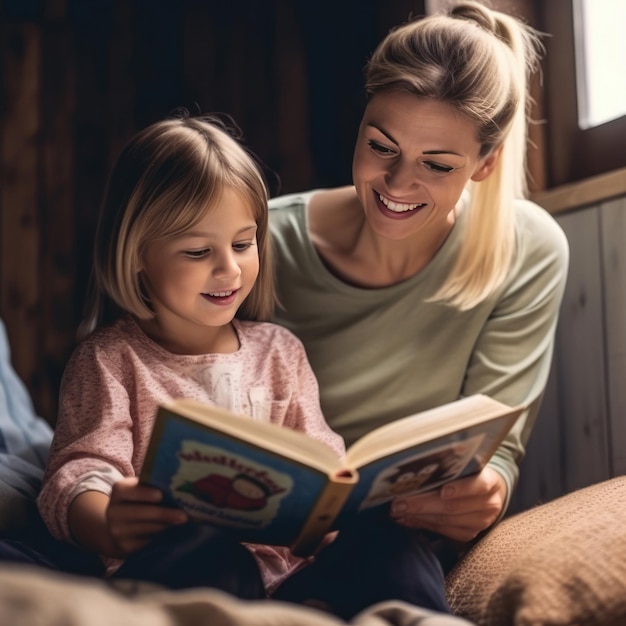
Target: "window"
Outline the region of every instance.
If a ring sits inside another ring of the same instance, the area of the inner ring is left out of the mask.
[[[579,127],[583,129],[591,128],[626,115],[626,39],[623,32],[626,25],[626,2],[619,0],[574,0],[573,10],[577,93]]]
[[[549,34],[545,41],[547,51],[544,67],[547,167],[547,186],[552,187],[581,180],[626,167],[626,117],[619,107],[624,105],[626,81],[623,26],[626,7],[624,0],[552,0],[537,3],[539,29]],[[600,35],[594,28],[605,19],[611,26],[600,26]],[[597,62],[597,54],[609,54],[608,60]],[[617,32],[617,42],[609,43],[611,32]],[[581,72],[586,82],[586,91],[580,83]]]

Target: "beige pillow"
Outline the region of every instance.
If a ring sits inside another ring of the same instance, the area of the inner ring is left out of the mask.
[[[626,626],[626,475],[582,489],[504,520],[478,543],[447,577],[447,589],[449,600],[454,612],[482,626],[514,625],[519,626]]]

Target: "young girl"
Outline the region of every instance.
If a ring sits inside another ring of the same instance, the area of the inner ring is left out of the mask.
[[[239,413],[303,431],[343,454],[343,440],[326,426],[319,405],[317,384],[299,340],[282,327],[254,320],[267,319],[274,305],[266,185],[253,159],[217,119],[183,117],[156,123],[132,138],[114,166],[102,208],[95,249],[95,294],[87,320],[88,335],[70,358],[62,383],[59,415],[43,487],[37,505],[53,536],[103,556],[108,574],[154,581],[175,588],[203,585],[218,587],[244,597],[262,597],[303,562],[284,549],[258,545],[242,546],[215,529],[188,524],[184,512],[160,505],[161,492],[137,483],[158,403],[182,396],[220,405]]]
[[[108,576],[157,582],[170,588],[215,587],[247,599],[268,597],[280,586],[280,599],[297,603],[320,602],[318,595],[308,596],[306,578],[290,590],[279,585],[298,569],[320,571],[325,578],[329,559],[351,585],[349,592],[323,604],[346,619],[377,601],[398,598],[423,607],[449,613],[443,589],[443,574],[435,556],[414,541],[407,529],[392,527],[387,516],[364,516],[311,559],[295,558],[287,548],[239,543],[221,530],[189,522],[183,511],[162,506],[160,491],[137,483],[158,403],[181,396],[219,405],[240,413],[306,432],[343,455],[343,440],[329,429],[321,413],[317,383],[299,340],[283,327],[255,320],[266,319],[273,307],[272,267],[269,247],[267,189],[250,155],[215,121],[185,117],[153,124],[130,141],[114,168],[103,206],[95,250],[95,295],[87,321],[87,331],[100,324],[82,341],[69,361],[62,381],[59,416],[38,506],[53,536],[103,556]],[[355,549],[369,556],[356,573],[349,555]]]

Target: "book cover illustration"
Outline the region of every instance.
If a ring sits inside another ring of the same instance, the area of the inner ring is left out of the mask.
[[[479,471],[490,458],[499,442],[498,432],[500,427],[496,422],[492,424],[479,424],[461,431],[447,435],[400,450],[358,468],[359,480],[350,494],[344,508],[337,521],[336,527],[343,527],[355,512],[383,504],[402,494],[420,493],[437,487],[453,479],[460,478]]]
[[[281,542],[296,538],[307,517],[312,503],[322,491],[327,481],[326,475],[313,469],[210,429],[203,430],[170,413],[163,422],[158,447],[151,456],[153,460],[142,479],[164,491],[166,503],[184,508],[192,519],[242,531],[246,541]]]
[[[260,528],[268,526],[275,518],[282,498],[290,494],[294,482],[288,474],[282,473],[225,449],[188,440],[182,440],[177,455],[179,462],[178,470],[173,474],[169,487],[170,492],[179,505],[195,515],[199,520],[211,522],[227,521],[233,527],[247,528]]]
[[[403,456],[376,475],[366,496],[360,505],[360,509],[370,508],[389,501],[397,496],[405,494],[415,494],[432,489],[458,477],[463,470],[468,464],[479,447],[484,435],[480,434],[463,441],[454,441],[424,452]]]

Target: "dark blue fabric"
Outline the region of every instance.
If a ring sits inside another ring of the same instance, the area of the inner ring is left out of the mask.
[[[200,587],[219,589],[242,599],[261,599],[266,597],[264,586],[255,558],[244,546],[223,531],[204,525],[190,523],[180,526],[174,526],[159,534],[144,548],[130,556],[116,573],[115,578],[147,581],[157,583],[172,589],[182,589]]]
[[[29,519],[29,523],[17,534],[0,536],[0,562],[14,562],[39,566],[49,569],[62,572],[100,577],[104,574],[104,567],[102,561],[97,555],[85,552],[66,543],[53,538],[38,515],[34,513]]]
[[[48,423],[36,414],[26,388],[15,372],[11,363],[9,346],[4,325],[0,319],[0,482],[34,499],[39,491],[52,437],[52,430]]]
[[[417,533],[394,524],[388,517],[377,514],[371,516],[362,514],[356,523],[341,531],[334,542],[320,551],[313,564],[296,573],[278,588],[273,597],[279,600],[301,604],[306,603],[322,607],[347,620],[374,603],[394,599],[401,600],[420,607],[443,613],[451,613],[445,594],[445,581],[443,571],[439,561],[427,544]]]
[[[52,436],[52,429],[48,423],[36,414],[31,399],[25,386],[12,367],[8,340],[3,322],[0,319],[0,561],[26,563],[64,572],[101,575],[103,571],[102,561],[96,556],[85,553],[52,537],[39,516],[36,506],[36,499],[40,490]]]
[[[40,489],[52,436],[52,430],[48,423],[35,413],[28,391],[12,367],[9,346],[4,325],[0,319],[0,537],[22,533],[36,514],[35,501]]]

